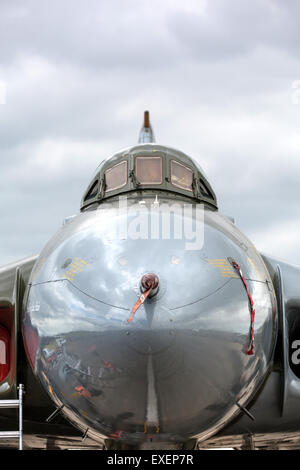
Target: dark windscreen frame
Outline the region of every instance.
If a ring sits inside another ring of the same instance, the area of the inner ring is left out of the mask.
[[[95,203],[99,203],[112,196],[116,196],[138,190],[161,190],[184,195],[194,200],[207,203],[211,206],[217,209],[217,203],[215,195],[208,181],[191,158],[181,152],[162,146],[147,144],[143,144],[135,147],[122,153],[117,154],[113,157],[107,160],[101,165],[87,189],[81,203],[81,211]],[[126,169],[126,178],[124,177],[120,184],[107,188],[109,182],[107,176],[113,170],[123,165]],[[153,170],[152,176],[148,181],[142,177],[141,165],[147,158],[152,159],[156,166]],[[174,184],[174,176],[172,182],[172,160],[173,166],[177,166],[177,170],[183,168],[183,182],[186,184]],[[97,194],[95,194],[94,189],[97,185]],[[184,169],[188,170],[184,176]]]

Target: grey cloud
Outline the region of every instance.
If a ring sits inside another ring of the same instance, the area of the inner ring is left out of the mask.
[[[298,22],[300,6],[297,1],[284,2],[271,0],[262,1],[258,0],[249,1],[245,0],[235,1],[217,0],[213,2],[207,2],[207,9],[205,15],[195,15],[191,12],[171,15],[169,22],[170,29],[175,33],[177,38],[183,45],[188,56],[207,61],[225,60],[229,57],[240,56],[248,53],[259,47],[284,49],[289,54],[299,55],[297,44],[299,44],[300,36]]]
[[[300,220],[299,207],[300,195],[299,126],[300,104],[296,106],[291,103],[292,82],[300,78],[297,43],[299,34],[297,20],[300,7],[297,2],[224,0],[208,1],[205,9],[199,9],[199,1],[144,2],[115,0],[108,2],[73,0],[69,2],[28,0],[27,2],[2,0],[0,6],[0,41],[6,46],[1,48],[0,79],[7,83],[7,105],[0,105],[0,163],[1,185],[0,214],[0,265],[38,252],[61,224],[63,218],[79,210],[80,199],[97,165],[113,152],[136,143],[144,109],[150,108],[153,127],[158,141],[193,155],[205,170],[216,192],[222,212],[232,216],[249,237],[262,242],[264,229],[272,242],[272,226],[281,227],[283,237],[293,221]],[[274,254],[300,263],[300,254],[297,242],[291,242],[291,248],[279,247]]]
[[[15,2],[12,6],[9,1],[2,3],[2,14],[1,41],[5,41],[6,46],[2,51],[2,60],[8,62],[15,56],[24,55],[34,55],[38,54],[49,59],[65,63],[79,63],[84,67],[98,67],[102,69],[109,67],[137,68],[141,65],[147,68],[155,64],[163,66],[165,59],[169,61],[177,56],[177,50],[169,45],[165,37],[167,32],[163,27],[159,29],[160,19],[159,12],[152,14],[151,9],[141,2],[135,1],[122,2],[114,0],[110,2],[100,2],[96,0],[90,0],[88,4],[82,0],[61,2],[57,0],[41,4],[38,0],[29,0],[24,7],[24,2]]]

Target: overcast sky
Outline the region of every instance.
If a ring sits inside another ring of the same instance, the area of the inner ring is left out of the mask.
[[[234,217],[239,228],[249,237],[259,250],[292,263],[300,263],[300,0],[79,0],[0,0],[0,265],[38,253],[62,223],[64,217],[77,213],[82,195],[95,169],[102,160],[120,149],[136,143],[142,122],[143,110],[149,109],[157,142],[180,149],[199,161],[216,193],[221,211]]]

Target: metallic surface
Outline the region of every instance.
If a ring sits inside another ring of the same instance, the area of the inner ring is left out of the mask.
[[[142,129],[141,129],[138,141],[140,143],[154,143],[155,141],[154,135],[150,122],[149,111],[145,111],[144,114],[144,121]]]
[[[0,408],[18,408],[19,406],[19,400],[0,400]]]
[[[23,450],[23,397],[24,389],[23,384],[19,384],[18,391],[18,400],[0,400],[0,408],[18,408],[19,412],[19,417],[18,421],[19,427],[18,431],[4,431],[0,432],[0,439],[14,438],[18,438],[19,442],[19,450]]]
[[[137,192],[136,197],[141,198],[144,190],[148,194],[152,189],[157,194],[161,192],[165,194],[163,196],[172,197],[174,201],[177,195],[181,197],[186,196],[190,202],[191,199],[205,203],[211,207],[217,209],[217,201],[216,196],[205,175],[203,170],[197,162],[184,153],[176,149],[162,145],[151,143],[144,143],[121,150],[101,163],[97,169],[81,200],[81,210],[96,209],[99,203],[109,198],[122,195],[128,196],[133,192]],[[163,178],[161,184],[154,183],[148,184],[141,184],[136,176],[136,163],[135,161],[137,156],[150,157],[154,156],[162,158],[162,170]],[[128,176],[127,183],[120,188],[106,192],[106,171],[110,169],[114,166],[127,160]],[[171,183],[172,178],[171,165],[172,159],[193,171],[193,191],[188,190]],[[204,193],[201,189],[201,184],[205,185],[210,195]],[[90,192],[96,185],[98,189],[90,198]]]
[[[120,211],[113,216],[113,203],[102,204],[101,210],[83,213],[64,226],[45,248],[37,261],[29,282],[28,296],[24,306],[23,333],[28,352],[33,335],[38,338],[36,350],[28,353],[35,372],[58,407],[64,405],[62,412],[73,422],[83,430],[89,429],[88,434],[101,440],[105,436],[135,444],[148,440],[181,442],[192,437],[203,439],[216,432],[242,411],[237,404],[245,405],[261,384],[269,368],[275,343],[277,324],[274,293],[271,287],[271,280],[262,260],[251,244],[231,222],[214,211],[206,210],[202,224],[204,235],[203,247],[195,251],[186,249],[187,239],[121,239],[113,236],[118,226],[129,215]],[[245,355],[249,335],[250,318],[248,300],[242,282],[228,264],[227,257],[238,260],[252,292],[256,307],[255,336],[255,356]],[[139,284],[143,274],[153,272],[160,278],[159,293],[141,306],[129,327],[127,323],[128,313],[140,294]],[[153,196],[142,204],[145,213],[151,211]],[[163,212],[171,204],[168,198],[158,200]],[[173,214],[174,219],[184,219],[184,214]]]
[[[19,450],[23,450],[23,400],[24,388],[23,384],[20,384],[18,388],[19,404]]]
[[[11,371],[0,385],[0,398],[10,402],[17,397],[17,383],[25,383],[24,409],[26,441],[42,444],[40,435],[46,436],[47,446],[58,442],[64,448],[59,431],[78,444],[77,431],[66,423],[56,425],[53,421],[62,416],[80,429],[87,443],[92,438],[111,448],[126,446],[166,448],[215,443],[255,448],[258,442],[273,446],[271,432],[297,443],[299,429],[300,369],[291,362],[291,347],[300,332],[300,268],[260,255],[252,244],[239,230],[230,218],[219,214],[215,195],[200,166],[182,152],[155,144],[147,113],[138,145],[119,152],[101,164],[83,197],[80,215],[68,218],[40,255],[0,268],[0,324],[11,332]],[[135,157],[140,154],[150,155],[157,151],[163,158],[163,183],[144,188],[134,179]],[[193,192],[174,188],[170,180],[170,163],[173,158],[192,169],[194,174]],[[126,158],[128,162],[128,182],[122,189],[105,194],[105,171]],[[146,276],[150,274],[159,281],[128,324],[129,314],[146,287]],[[254,355],[246,355],[251,329],[249,299],[254,299]],[[12,415],[1,408],[0,435],[12,433]],[[232,260],[240,266],[249,293],[233,265]],[[211,192],[211,198],[201,194],[201,180]],[[93,187],[97,187],[92,199],[85,199]],[[169,231],[165,232],[165,220],[169,221]],[[23,342],[18,334],[22,325]],[[287,431],[297,433],[287,437]]]

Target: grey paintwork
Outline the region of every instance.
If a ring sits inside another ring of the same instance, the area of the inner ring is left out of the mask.
[[[13,297],[14,286],[15,282],[15,278],[17,270],[19,270],[25,282],[27,283],[29,279],[32,269],[39,255],[36,255],[20,261],[6,265],[0,268],[0,301],[2,306],[6,303],[10,303]]]
[[[204,233],[204,246],[196,251],[186,250],[185,239],[179,239],[159,240],[136,240],[115,238],[113,228],[129,216],[121,211],[112,216],[115,202],[106,202],[99,210],[83,213],[73,219],[58,232],[41,253],[30,279],[28,297],[24,309],[24,343],[29,342],[32,329],[37,332],[39,340],[38,350],[32,359],[35,370],[59,407],[64,405],[64,412],[83,429],[89,428],[89,433],[101,439],[119,432],[120,439],[134,443],[149,439],[181,442],[193,437],[205,438],[214,433],[240,412],[237,403],[245,405],[261,384],[270,366],[275,342],[277,325],[275,301],[271,280],[262,259],[248,240],[229,220],[213,210],[206,209],[202,226]],[[255,301],[255,356],[245,355],[249,338],[250,316],[248,298],[242,281],[230,266],[224,275],[221,267],[210,262],[231,257],[240,264]],[[130,310],[140,294],[139,281],[146,272],[156,273],[160,281],[158,294],[144,304],[137,312],[131,324],[127,324]],[[145,212],[157,198],[151,195],[141,207]],[[166,210],[173,200],[160,198],[158,203]],[[184,215],[173,214],[174,218],[184,219]],[[81,263],[80,270],[76,270],[76,263]]]
[[[137,189],[149,191],[149,189],[158,192],[169,192],[165,195],[179,195],[188,197],[190,201],[193,197],[197,201],[204,202],[212,208],[217,208],[217,201],[216,196],[205,175],[199,164],[186,154],[178,150],[165,146],[152,143],[148,143],[134,146],[121,150],[111,157],[101,163],[86,190],[81,201],[81,210],[85,210],[93,204],[99,204],[103,199],[110,198],[123,194],[127,195]],[[134,176],[135,168],[135,157],[139,155],[147,156],[156,156],[158,155],[162,157],[163,177],[161,184],[153,184],[143,185],[138,182]],[[127,161],[128,171],[128,179],[126,185],[121,188],[105,193],[105,174],[106,170],[119,163],[125,160]],[[192,192],[178,187],[171,184],[171,160],[176,160],[189,168],[193,171],[194,179]],[[209,197],[205,195],[201,192],[199,186],[201,180],[207,188],[211,196]],[[90,191],[98,182],[98,191],[93,198],[87,198]]]
[[[170,239],[133,239],[120,234],[117,228],[133,221],[134,216],[123,209],[117,211],[119,191],[107,198],[97,199],[78,216],[70,218],[50,241],[39,256],[0,269],[0,309],[9,307],[13,316],[15,341],[15,373],[17,369],[17,334],[20,316],[20,304],[23,297],[23,339],[33,370],[55,405],[61,407],[65,417],[90,436],[102,441],[107,438],[118,439],[137,446],[145,440],[182,442],[191,438],[204,439],[218,432],[229,435],[239,432],[270,432],[274,423],[276,430],[298,429],[299,415],[300,381],[291,369],[289,361],[290,336],[299,302],[300,269],[260,255],[230,219],[216,211],[216,205],[198,201],[183,192],[173,192],[167,184],[163,189],[130,187],[128,193],[128,208],[141,201],[141,212],[150,216],[154,203],[158,203],[163,217],[174,202],[181,208],[192,206],[194,210],[192,220],[196,219],[196,207],[205,208],[204,217],[199,226],[204,231],[203,246],[195,250],[186,250],[187,236],[177,240],[171,230]],[[160,277],[158,293],[147,300],[136,313],[132,322],[128,324],[130,310],[140,295],[140,279],[148,271]],[[245,355],[249,340],[250,314],[248,297],[241,279],[227,259],[232,258],[239,263],[254,301],[256,314],[254,356]],[[175,150],[146,144],[119,153],[101,166],[96,175],[120,159],[142,152],[159,150],[165,155],[174,155],[186,164],[189,157]],[[0,386],[1,397],[15,394],[17,373]],[[183,221],[191,216],[179,212],[172,214],[173,222]],[[256,419],[253,423],[240,409],[247,405]],[[35,385],[30,384],[27,394],[34,395]],[[282,365],[283,375],[276,370]],[[273,356],[275,344],[278,355]]]

